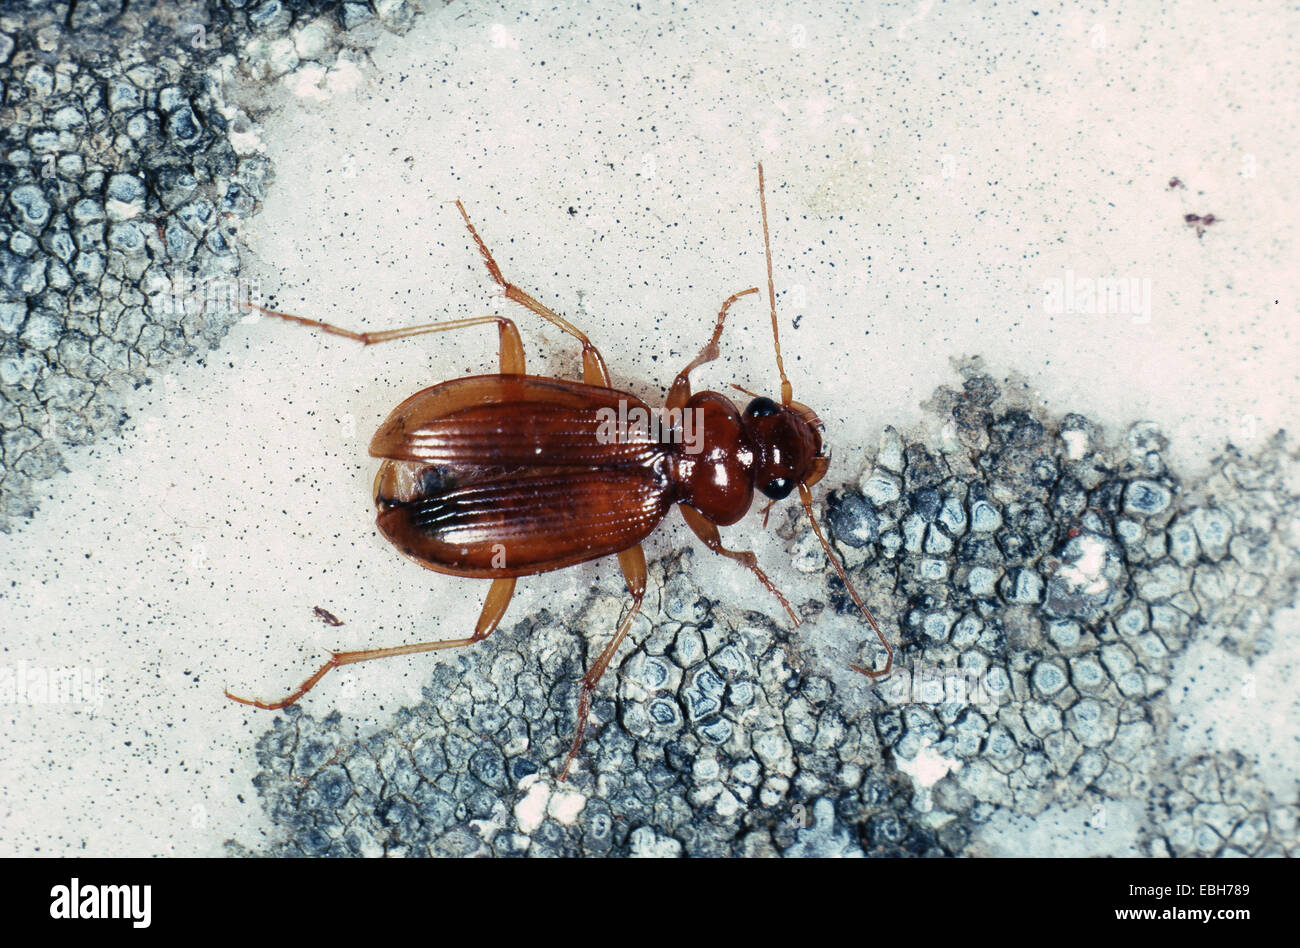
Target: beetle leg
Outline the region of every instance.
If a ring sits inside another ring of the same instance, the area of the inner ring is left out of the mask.
[[[387,657],[414,654],[465,646],[483,640],[495,630],[504,614],[514,591],[516,580],[513,576],[494,580],[487,596],[473,635],[466,638],[434,642],[410,644],[396,647],[332,653],[331,659],[286,698],[272,703],[238,697],[226,691],[226,696],[236,702],[268,710],[277,710],[293,704],[305,695],[332,669],[345,665]]]
[[[584,380],[587,384],[611,387],[611,380],[603,357],[585,334],[574,325],[518,287],[505,279],[499,266],[472,223],[461,201],[457,199],[456,204],[492,278],[503,288],[506,297],[524,306],[536,314],[578,339],[583,348]]]
[[[571,766],[579,751],[585,732],[592,694],[625,637],[641,607],[646,588],[647,574],[645,557],[642,546],[638,544],[619,553],[618,558],[633,600],[630,609],[619,625],[615,635],[582,679],[575,734],[559,780],[566,780]]]
[[[500,333],[499,346],[499,354],[500,370],[502,374],[525,374],[525,356],[521,340],[517,329],[512,321],[504,318]]]
[[[801,622],[784,596],[758,565],[755,555],[750,551],[734,551],[723,547],[717,526],[693,508],[681,503],[679,507],[688,526],[710,550],[742,563],[752,572],[769,591],[773,593],[790,616],[795,627]]]
[[[493,315],[465,318],[390,330],[359,332],[321,321],[274,310],[250,303],[244,302],[244,306],[270,316],[319,329],[326,333],[356,340],[365,346],[425,334],[467,328],[496,321],[499,331],[499,355],[502,374],[524,374],[524,355],[520,335],[513,321],[507,318]]]
[[[670,389],[666,404],[668,410],[684,408],[691,394],[689,374],[693,369],[718,358],[719,354],[718,344],[728,310],[732,304],[742,297],[759,291],[756,286],[734,294],[725,301],[719,312],[712,337],[693,361],[677,375]]]

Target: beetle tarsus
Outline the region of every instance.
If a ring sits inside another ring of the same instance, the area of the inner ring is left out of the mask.
[[[347,662],[340,661],[340,657],[348,654],[331,652],[331,659],[309,678],[296,690],[285,698],[275,702],[265,702],[255,699],[248,699],[239,697],[226,690],[226,697],[238,703],[266,710],[279,710],[294,704],[304,696],[331,670]]]
[[[886,662],[885,668],[880,670],[871,670],[857,664],[850,664],[851,669],[873,679],[880,678],[886,676],[891,673],[893,656],[891,651]]]

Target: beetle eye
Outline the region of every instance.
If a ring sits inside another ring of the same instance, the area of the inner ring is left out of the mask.
[[[769,398],[760,396],[754,399],[746,408],[746,414],[752,417],[765,417],[775,414],[780,411],[780,406]]]
[[[788,496],[792,491],[794,484],[793,480],[789,478],[778,477],[772,479],[765,484],[760,489],[766,496],[773,500],[781,500]]]

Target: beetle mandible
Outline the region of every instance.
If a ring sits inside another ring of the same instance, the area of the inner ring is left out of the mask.
[[[894,650],[849,578],[814,516],[810,488],[824,477],[829,465],[822,424],[810,408],[796,401],[781,358],[762,163],[757,164],[774,351],[781,384],[780,402],[756,395],[742,411],[719,392],[691,392],[689,372],[719,357],[718,344],[730,307],[759,288],[736,292],[721,305],[710,341],[674,379],[665,402],[669,431],[626,419],[650,420],[651,410],[640,398],[613,388],[604,358],[581,330],[507,280],[458,199],[455,203],[491,276],[508,297],[577,339],[582,348],[582,383],[528,375],[519,331],[509,318],[491,315],[375,332],[357,332],[312,319],[245,304],[264,313],[367,344],[494,323],[499,333],[499,373],[446,381],[414,394],[393,410],[374,435],[368,452],[382,460],[372,488],[379,531],[412,561],[440,573],[493,580],[473,634],[465,638],[332,653],[328,661],[284,700],[266,702],[226,695],[233,700],[265,709],[279,709],[298,701],[333,668],[362,661],[460,647],[486,639],[500,624],[519,578],[607,556],[617,555],[632,601],[613,636],[582,679],[575,732],[560,778],[565,780],[582,744],[592,695],[640,609],[646,589],[646,562],[641,544],[675,505],[706,548],[743,564],[774,594],[797,627],[799,618],[750,552],[724,547],[718,528],[736,523],[750,510],[755,487],[774,503],[795,492],[826,555],[887,652],[885,667],[877,671],[854,664],[851,668],[874,679],[890,673]],[[702,438],[690,451],[681,429],[695,419]]]

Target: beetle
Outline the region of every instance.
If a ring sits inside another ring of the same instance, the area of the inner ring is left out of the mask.
[[[493,315],[367,333],[246,303],[262,313],[368,344],[494,323],[498,330],[499,373],[454,379],[417,392],[395,408],[373,436],[368,452],[381,461],[372,489],[378,529],[403,554],[424,568],[447,574],[492,580],[473,634],[465,638],[333,653],[328,661],[288,696],[272,703],[225,694],[236,702],[274,710],[296,703],[333,668],[362,661],[460,647],[483,640],[499,626],[519,578],[609,556],[617,556],[632,604],[581,682],[575,732],[560,779],[565,780],[582,744],[592,695],[642,605],[648,578],[642,544],[675,505],[705,547],[744,565],[777,599],[797,627],[800,619],[750,552],[724,547],[718,528],[737,523],[750,509],[756,489],[774,503],[796,492],[826,555],[887,652],[884,669],[851,668],[874,679],[891,671],[894,650],[852,583],[814,516],[810,489],[824,477],[830,464],[822,424],[811,409],[796,401],[781,356],[762,163],[757,164],[767,275],[767,290],[781,401],[754,394],[743,411],[721,393],[691,390],[689,373],[719,356],[718,345],[729,310],[739,300],[760,291],[755,286],[731,295],[721,306],[709,342],[675,378],[666,398],[667,430],[648,422],[655,417],[642,399],[614,388],[603,356],[580,329],[507,280],[458,199],[455,203],[492,279],[515,301],[576,339],[582,348],[583,380],[579,382],[527,375],[521,338],[512,319]],[[693,425],[700,435],[693,443],[684,436]]]

